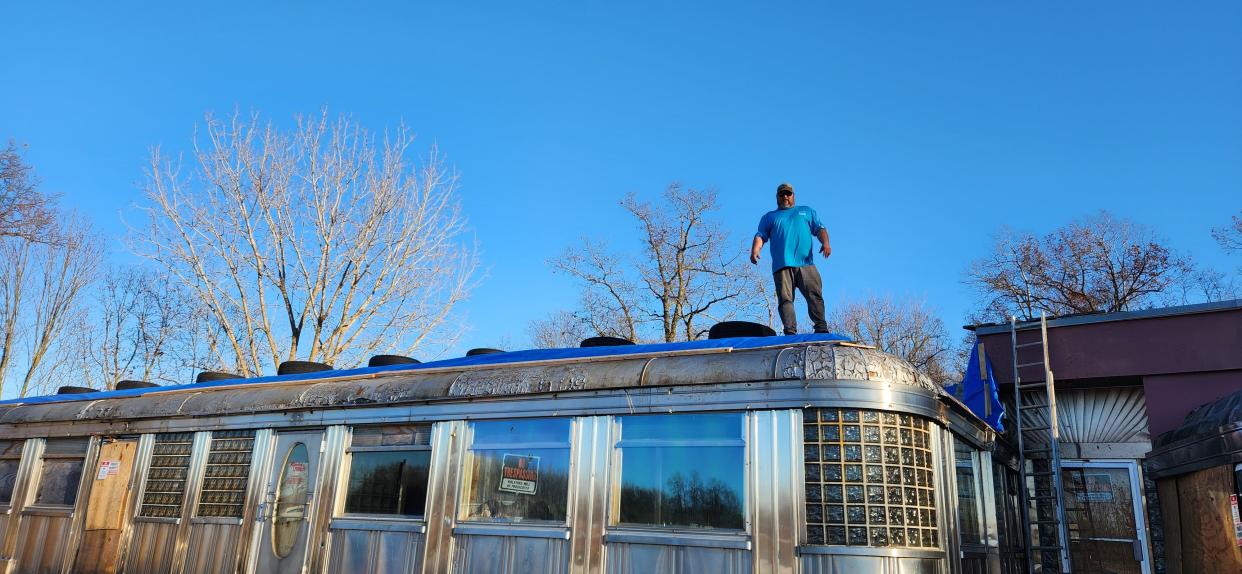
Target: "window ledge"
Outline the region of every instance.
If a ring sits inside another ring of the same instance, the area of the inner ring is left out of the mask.
[[[376,516],[372,517],[366,516],[349,516],[333,518],[328,528],[335,530],[352,530],[398,532],[426,533],[426,525],[421,520],[417,521]]]
[[[744,532],[732,533],[724,533],[647,530],[611,530],[604,535],[605,543],[641,544],[650,545],[699,547],[750,550],[751,546],[750,536]]]
[[[496,524],[461,524],[453,528],[453,535],[499,536],[529,538],[543,538],[568,540],[571,536],[568,527],[558,526],[541,527],[525,525],[520,526],[514,523],[498,523]]]
[[[946,556],[945,552],[939,549],[892,547],[844,546],[830,546],[819,545],[815,546],[800,546],[796,549],[800,555],[847,555],[916,558],[940,559]]]

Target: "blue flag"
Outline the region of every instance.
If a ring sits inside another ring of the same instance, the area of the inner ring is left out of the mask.
[[[997,385],[992,367],[983,350],[983,346],[976,338],[962,383],[946,386],[945,390],[956,397],[974,413],[999,432],[1004,430],[1002,421],[1004,413],[1004,405],[999,401]]]

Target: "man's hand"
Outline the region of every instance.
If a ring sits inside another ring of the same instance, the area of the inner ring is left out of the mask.
[[[832,251],[830,245],[826,244],[822,244],[820,251],[825,258],[827,258],[831,255]],[[753,254],[752,257],[753,259]]]
[[[760,251],[752,251],[750,255],[750,260],[752,264],[757,264],[760,259]]]
[[[753,238],[750,253],[750,260],[752,264],[757,264],[760,259],[760,254],[764,241],[760,236],[757,235]]]

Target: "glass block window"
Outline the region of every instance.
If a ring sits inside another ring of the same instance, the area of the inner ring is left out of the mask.
[[[905,414],[855,409],[821,408],[804,410],[805,497],[808,544],[889,547],[939,548],[933,477],[930,424],[925,418]]]
[[[165,433],[155,435],[154,444],[150,465],[148,469],[140,516],[163,518],[180,518],[192,449],[193,433]]]
[[[246,492],[248,483],[255,431],[251,430],[213,431],[212,439],[196,516],[203,517],[219,517],[242,518]]]
[[[21,439],[12,441],[0,441],[0,506],[6,506],[10,505],[16,481],[24,443]]]
[[[431,454],[429,425],[392,425],[377,427],[358,427],[354,429],[350,449],[350,471],[345,503],[345,512],[351,514],[395,515],[409,517],[422,516],[425,511]]]

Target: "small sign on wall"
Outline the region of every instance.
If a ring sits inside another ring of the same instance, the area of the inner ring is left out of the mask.
[[[1240,519],[1238,498],[1238,494],[1230,495],[1231,512],[1235,536],[1235,544],[1238,546],[1242,546],[1242,519]]]
[[[121,465],[121,460],[101,460],[99,464],[98,474],[97,475],[96,480],[104,480],[108,477],[118,475]]]
[[[503,458],[502,473],[499,490],[521,494],[534,495],[537,491],[540,457],[512,454],[504,454]]]

